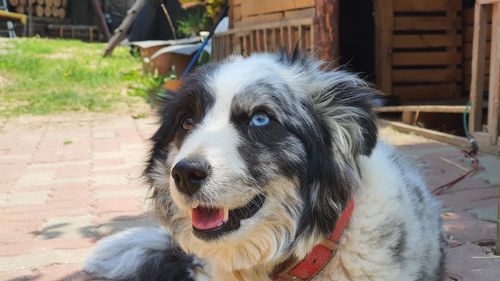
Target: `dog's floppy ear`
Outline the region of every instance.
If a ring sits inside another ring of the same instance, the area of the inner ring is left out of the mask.
[[[354,156],[355,159],[359,155],[369,156],[377,143],[377,135],[376,116],[372,109],[371,100],[373,96],[378,92],[375,89],[371,88],[363,81],[354,75],[341,71],[336,71],[332,72],[324,72],[321,77],[324,88],[311,94],[316,110],[324,121],[325,120],[330,128],[331,135],[334,146],[347,156]]]
[[[360,179],[358,161],[361,155],[369,156],[375,147],[377,140],[376,116],[371,108],[370,100],[373,92],[377,92],[355,76],[340,71],[326,72],[317,69],[309,86],[312,105],[310,118],[313,122],[314,134],[304,137],[308,153],[308,169],[309,180],[306,189],[302,189],[302,195],[306,200],[306,205],[303,211],[298,234],[306,234],[318,230],[325,235],[331,233],[336,221],[359,184]]]

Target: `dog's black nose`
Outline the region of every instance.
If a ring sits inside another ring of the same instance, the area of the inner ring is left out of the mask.
[[[210,168],[210,167],[206,161],[201,159],[185,159],[180,161],[176,164],[172,170],[172,176],[179,191],[184,193],[190,196],[198,191],[203,181],[207,178]]]

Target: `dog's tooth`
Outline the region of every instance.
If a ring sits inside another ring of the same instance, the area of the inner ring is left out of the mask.
[[[224,222],[228,221],[229,213],[229,209],[225,208],[224,209],[224,220],[223,218]]]

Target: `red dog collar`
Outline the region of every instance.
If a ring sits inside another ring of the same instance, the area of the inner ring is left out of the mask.
[[[274,276],[273,280],[279,281],[298,280],[310,280],[324,268],[335,254],[338,241],[351,217],[354,207],[354,199],[351,199],[339,218],[333,231],[323,242],[315,246],[309,254],[301,261],[295,263],[287,269]]]

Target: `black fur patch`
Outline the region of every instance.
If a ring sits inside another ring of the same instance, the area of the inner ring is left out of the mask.
[[[392,255],[395,261],[399,263],[404,263],[406,259],[406,258],[404,254],[406,252],[407,246],[408,234],[406,229],[403,223],[402,223],[397,227],[399,230],[399,236],[396,243],[392,248],[391,246]]]
[[[184,117],[189,116],[193,118],[195,123],[200,121],[208,110],[213,106],[215,99],[213,95],[205,90],[205,80],[213,71],[216,65],[212,65],[201,69],[191,75],[183,82],[182,86],[178,92],[166,92],[160,101],[160,107],[158,111],[160,122],[160,126],[151,139],[153,146],[150,152],[150,156],[144,173],[146,178],[151,183],[150,173],[154,170],[155,160],[164,163],[168,156],[168,145],[173,142],[179,147],[188,132],[182,129],[182,121]]]
[[[194,280],[191,275],[197,267],[201,267],[201,265],[196,263],[193,257],[186,254],[179,248],[175,247],[167,251],[161,252],[158,251],[147,254],[148,260],[137,273],[137,276],[132,280],[139,281],[175,281],[182,280],[189,281]]]
[[[307,167],[306,176],[301,183],[301,194],[305,202],[302,215],[300,219],[297,236],[303,235],[308,236],[317,229],[324,235],[329,234],[333,229],[340,213],[346,206],[353,190],[357,188],[356,175],[357,163],[353,163],[347,158],[357,159],[357,155],[370,155],[377,142],[376,116],[371,109],[370,94],[376,91],[361,84],[357,84],[349,80],[335,84],[319,93],[310,93],[311,99],[302,101],[302,107],[307,112],[307,116],[303,117],[300,123],[292,123],[288,129],[296,135],[303,143],[306,150]],[[358,136],[354,132],[350,132],[353,137],[353,150],[349,156],[337,153],[340,149],[335,146],[337,141],[333,138],[334,133],[328,124],[328,120],[337,116],[329,116],[328,107],[335,108],[356,109],[358,113],[350,115],[352,119],[347,121],[355,124],[361,129],[362,135]],[[314,67],[309,57],[296,49],[292,54],[288,55],[282,52],[278,56],[280,62],[289,66],[299,66],[295,69],[310,69]],[[322,103],[322,109],[315,105]],[[338,206],[331,206],[333,201]]]

